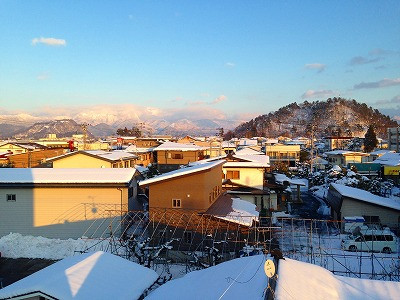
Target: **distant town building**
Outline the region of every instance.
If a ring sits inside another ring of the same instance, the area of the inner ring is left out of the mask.
[[[110,151],[94,150],[96,151],[79,151],[67,153],[67,154],[52,158],[47,160],[47,162],[52,163],[52,168],[134,168],[138,160],[138,156],[128,152],[120,150]]]
[[[332,150],[334,151],[329,151],[324,153],[325,158],[326,157],[330,164],[337,165],[342,167],[346,167],[349,163],[359,163],[368,162],[368,160],[369,154],[367,153],[342,150]]]
[[[266,155],[269,156],[271,164],[272,165],[279,163],[284,163],[288,165],[289,166],[294,167],[296,162],[300,161],[300,145],[291,145],[275,144],[273,145],[266,145]]]
[[[328,137],[324,137],[323,140],[325,144],[325,149],[331,150],[338,149],[345,149],[349,143],[353,140],[354,137],[333,136],[332,136],[326,136]]]
[[[387,129],[388,139],[388,150],[394,150],[392,151],[400,152],[400,140],[399,142],[400,136],[399,127],[395,127],[393,128],[389,128]]]
[[[162,173],[171,171],[176,170],[182,165],[186,165],[192,162],[198,161],[204,158],[204,147],[198,146],[191,144],[183,144],[171,142],[166,142],[153,149],[156,154],[158,171]]]

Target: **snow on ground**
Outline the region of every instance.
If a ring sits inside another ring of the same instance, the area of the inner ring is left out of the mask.
[[[158,276],[156,272],[135,263],[105,252],[99,251],[94,253],[87,253],[67,258],[57,262],[19,281],[0,290],[0,298],[2,299],[35,292],[39,291],[58,299],[138,299],[143,293],[148,288],[155,282]]]
[[[153,291],[146,299],[227,299],[263,299],[263,293],[268,284],[268,279],[265,274],[263,266],[265,261],[264,255],[253,256],[240,258],[225,262],[209,268],[198,271],[194,271],[181,278],[170,281]]]
[[[303,220],[290,220],[278,219],[279,223],[282,227],[281,231],[277,231],[275,237],[279,240],[282,251],[284,255],[300,261],[309,262],[323,267],[339,275],[344,275],[352,277],[370,278],[372,273],[381,275],[375,275],[376,279],[400,278],[400,261],[398,255],[400,249],[396,249],[392,254],[364,252],[354,252],[346,251],[341,248],[341,241],[348,236],[345,234],[339,234],[339,228],[331,227],[335,225],[325,221],[313,222],[311,231],[311,223]]]
[[[276,289],[275,293],[276,299],[328,299],[332,300],[337,299],[361,300],[368,299],[400,299],[400,282],[382,281],[342,277],[333,275],[332,273],[321,267],[287,258],[279,261],[278,277]]]
[[[28,236],[24,236],[18,233],[11,233],[0,238],[0,251],[3,257],[14,258],[39,258],[56,260],[65,258],[76,254],[75,251],[80,251],[100,242],[96,240],[74,239],[63,240],[59,239],[51,239],[39,236],[40,237]],[[94,247],[92,251],[97,251]]]

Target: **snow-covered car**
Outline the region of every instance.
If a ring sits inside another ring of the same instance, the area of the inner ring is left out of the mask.
[[[398,240],[395,234],[389,230],[367,230],[359,235],[350,235],[346,238],[342,240],[341,244],[342,250],[355,251],[380,252],[387,253],[397,252],[398,246]]]

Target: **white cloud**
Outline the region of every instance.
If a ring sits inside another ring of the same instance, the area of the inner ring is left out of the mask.
[[[390,99],[380,100],[377,101],[372,104],[378,105],[393,104],[400,104],[400,95],[398,95]]]
[[[36,77],[37,79],[38,80],[46,80],[50,78],[50,75],[46,72],[40,74]]]
[[[235,67],[235,63],[232,62],[228,62],[224,64],[226,65],[224,66],[232,68]]]
[[[32,39],[32,45],[34,45],[34,46],[40,43],[45,44],[51,46],[66,46],[66,41],[63,39],[49,38],[39,37],[41,38],[36,38]]]
[[[326,67],[326,65],[321,63],[313,63],[309,64],[305,64],[305,68],[308,69],[313,70],[317,70],[319,74],[320,73],[324,71]]]
[[[211,102],[209,103],[212,104],[216,104],[221,102],[227,100],[227,97],[224,95],[220,95],[220,96],[216,98]]]
[[[320,91],[312,90],[308,90],[300,97],[303,99],[312,98],[316,98],[321,97],[321,98],[330,96],[334,94],[335,94],[335,92],[331,90],[318,90]]]
[[[387,78],[382,79],[382,80],[374,82],[362,82],[353,86],[354,89],[373,88],[380,88],[393,86],[400,85],[400,78],[391,79]]]
[[[360,65],[372,63],[382,60],[381,59],[380,57],[371,59],[365,57],[359,56],[355,56],[357,57],[354,57],[350,60],[349,65],[355,66],[356,65]]]

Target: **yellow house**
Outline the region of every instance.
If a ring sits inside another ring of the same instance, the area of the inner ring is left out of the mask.
[[[206,211],[211,205],[220,195],[222,191],[222,184],[221,180],[222,166],[226,160],[218,160],[216,161],[203,163],[166,173],[140,182],[139,187],[148,187],[149,191],[149,204],[150,210],[154,208],[177,209],[190,209],[202,211]]]
[[[30,151],[35,151],[43,149],[46,149],[46,147],[38,144],[36,143],[23,143],[11,142],[7,142],[5,143],[0,145],[0,152],[11,152],[14,154],[19,154],[26,153]]]
[[[244,186],[246,186],[262,190],[264,186],[264,174],[270,169],[269,158],[268,156],[262,154],[260,155],[254,155],[250,154],[246,155],[231,155],[233,154],[227,156],[227,161],[223,167],[223,171],[224,179],[229,180],[233,183]]]
[[[124,211],[135,206],[137,192],[136,169],[55,169],[49,168],[17,169],[11,168],[2,170],[0,174],[0,236],[13,232],[20,233],[26,235],[43,236],[53,238],[78,238],[82,236],[91,237],[108,237],[110,230],[116,231],[121,229],[121,219]]]
[[[137,161],[137,165],[140,165],[146,167],[150,164],[154,163],[154,161],[153,148],[150,148],[138,147],[135,145],[131,145],[124,149],[124,151],[134,154],[138,157]]]
[[[290,166],[295,166],[295,163],[299,161],[300,159],[300,145],[291,145],[276,144],[272,145],[266,145],[266,155],[269,156],[271,164],[282,163],[288,164]]]
[[[185,165],[194,162],[198,161],[204,158],[204,148],[202,147],[191,144],[182,144],[171,142],[166,142],[152,150],[156,153],[157,160],[157,164],[158,170],[162,173],[178,169],[181,165]]]
[[[64,155],[49,159],[46,161],[52,163],[54,168],[134,168],[138,157],[134,154],[123,151],[102,151],[83,151],[71,152]]]
[[[334,151],[328,151],[323,154],[327,156],[329,162],[336,165],[343,166],[347,166],[348,163],[360,163],[367,162],[368,160],[369,154],[367,153],[342,150],[332,150]]]
[[[225,154],[223,151],[221,141],[215,138],[210,139],[202,138],[204,139],[198,138],[194,138],[190,136],[185,136],[185,137],[178,140],[177,143],[186,144],[192,144],[201,147],[203,147],[204,152],[204,156],[209,157],[218,157]]]

